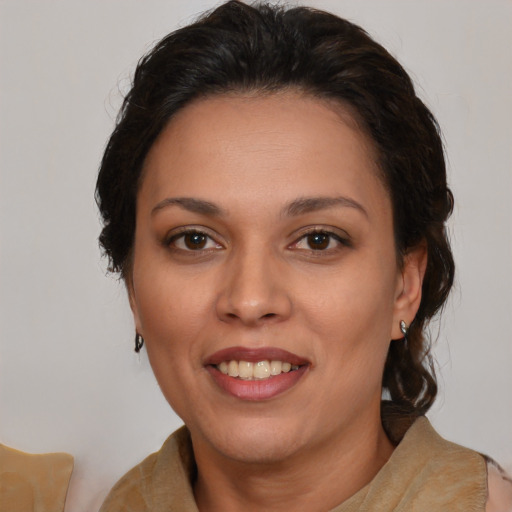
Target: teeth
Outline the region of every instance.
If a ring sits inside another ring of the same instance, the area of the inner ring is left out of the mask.
[[[238,377],[239,375],[239,366],[237,361],[236,361],[233,360],[228,363],[228,375],[232,377]]]
[[[260,361],[255,363],[251,362],[231,360],[232,361],[224,361],[217,365],[218,370],[222,373],[233,377],[237,377],[244,380],[262,380],[295,370],[299,369],[299,365],[292,365],[292,363],[275,360],[270,361],[266,360]]]
[[[254,366],[252,362],[240,361],[239,364],[239,377],[242,379],[251,379],[253,376],[253,372]]]
[[[255,364],[253,370],[253,377],[256,379],[265,379],[269,377],[270,375],[270,363],[267,361],[260,361]]]
[[[280,374],[282,369],[282,362],[280,361],[271,361],[270,365],[270,369],[271,375],[275,376]]]

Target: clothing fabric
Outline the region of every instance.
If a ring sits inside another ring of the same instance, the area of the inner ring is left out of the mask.
[[[331,512],[433,512],[485,512],[487,498],[487,466],[483,456],[473,451],[444,440],[435,431],[425,417],[420,417],[409,428],[389,459],[372,481],[345,502],[334,508]],[[167,439],[160,451],[151,455],[130,471],[115,485],[99,512],[198,512],[193,493],[193,487],[196,471],[189,431],[183,427]]]
[[[64,504],[73,467],[73,456],[64,453],[30,454],[0,444],[0,512],[63,512]]]

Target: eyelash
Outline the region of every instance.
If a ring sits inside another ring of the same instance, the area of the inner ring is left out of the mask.
[[[215,241],[213,237],[206,232],[199,229],[184,228],[180,231],[173,234],[165,239],[164,245],[175,251],[199,255],[208,252],[218,250],[224,247]],[[341,246],[348,247],[352,247],[352,243],[350,239],[328,230],[319,228],[314,228],[304,232],[291,244],[288,247],[320,256],[324,253],[332,254],[331,253],[340,249],[340,247],[329,247],[333,240]],[[215,247],[203,247],[191,248],[177,247],[176,244],[181,238],[184,241],[187,236],[195,236],[204,237],[205,246],[214,242]],[[307,248],[300,248],[298,247],[301,242],[306,240],[307,244],[307,238],[315,235],[320,235],[326,237],[327,241],[327,246],[321,249],[309,247]]]
[[[204,254],[205,251],[217,250],[223,247],[215,241],[209,234],[204,231],[198,229],[184,228],[179,233],[175,233],[170,236],[164,241],[164,245],[174,250],[183,252]],[[176,246],[176,242],[181,239],[185,240],[185,237],[195,235],[204,237],[206,245],[207,243],[212,242],[217,246],[213,248],[209,247],[205,248],[201,247],[195,249],[189,248],[182,248]]]
[[[300,237],[290,245],[293,247],[297,247],[300,242],[305,241],[307,243],[307,238],[316,235],[320,235],[325,236],[328,240],[328,246],[322,249],[308,247],[300,250],[307,251],[318,256],[323,255],[319,253],[331,253],[340,249],[340,246],[348,247],[352,247],[352,243],[350,239],[328,230],[319,228],[314,228],[302,233]],[[329,248],[329,246],[333,240],[340,245],[337,247]]]

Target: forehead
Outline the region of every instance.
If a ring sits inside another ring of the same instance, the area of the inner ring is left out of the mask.
[[[168,195],[220,196],[219,199],[236,201],[238,195],[248,205],[251,199],[260,198],[268,200],[287,194],[292,197],[350,193],[361,196],[372,202],[381,194],[380,200],[386,202],[387,194],[381,182],[373,145],[348,108],[336,102],[330,102],[295,92],[287,91],[264,96],[258,95],[221,95],[195,101],[178,112],[165,128],[149,152],[144,165],[143,191],[156,201]]]

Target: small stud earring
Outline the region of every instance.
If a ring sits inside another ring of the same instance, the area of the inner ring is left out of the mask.
[[[409,328],[404,320],[400,320],[400,330],[403,335],[406,340],[407,338]]]
[[[138,353],[139,353],[142,348],[144,344],[144,340],[142,336],[138,333],[136,333],[135,340],[135,352]]]

